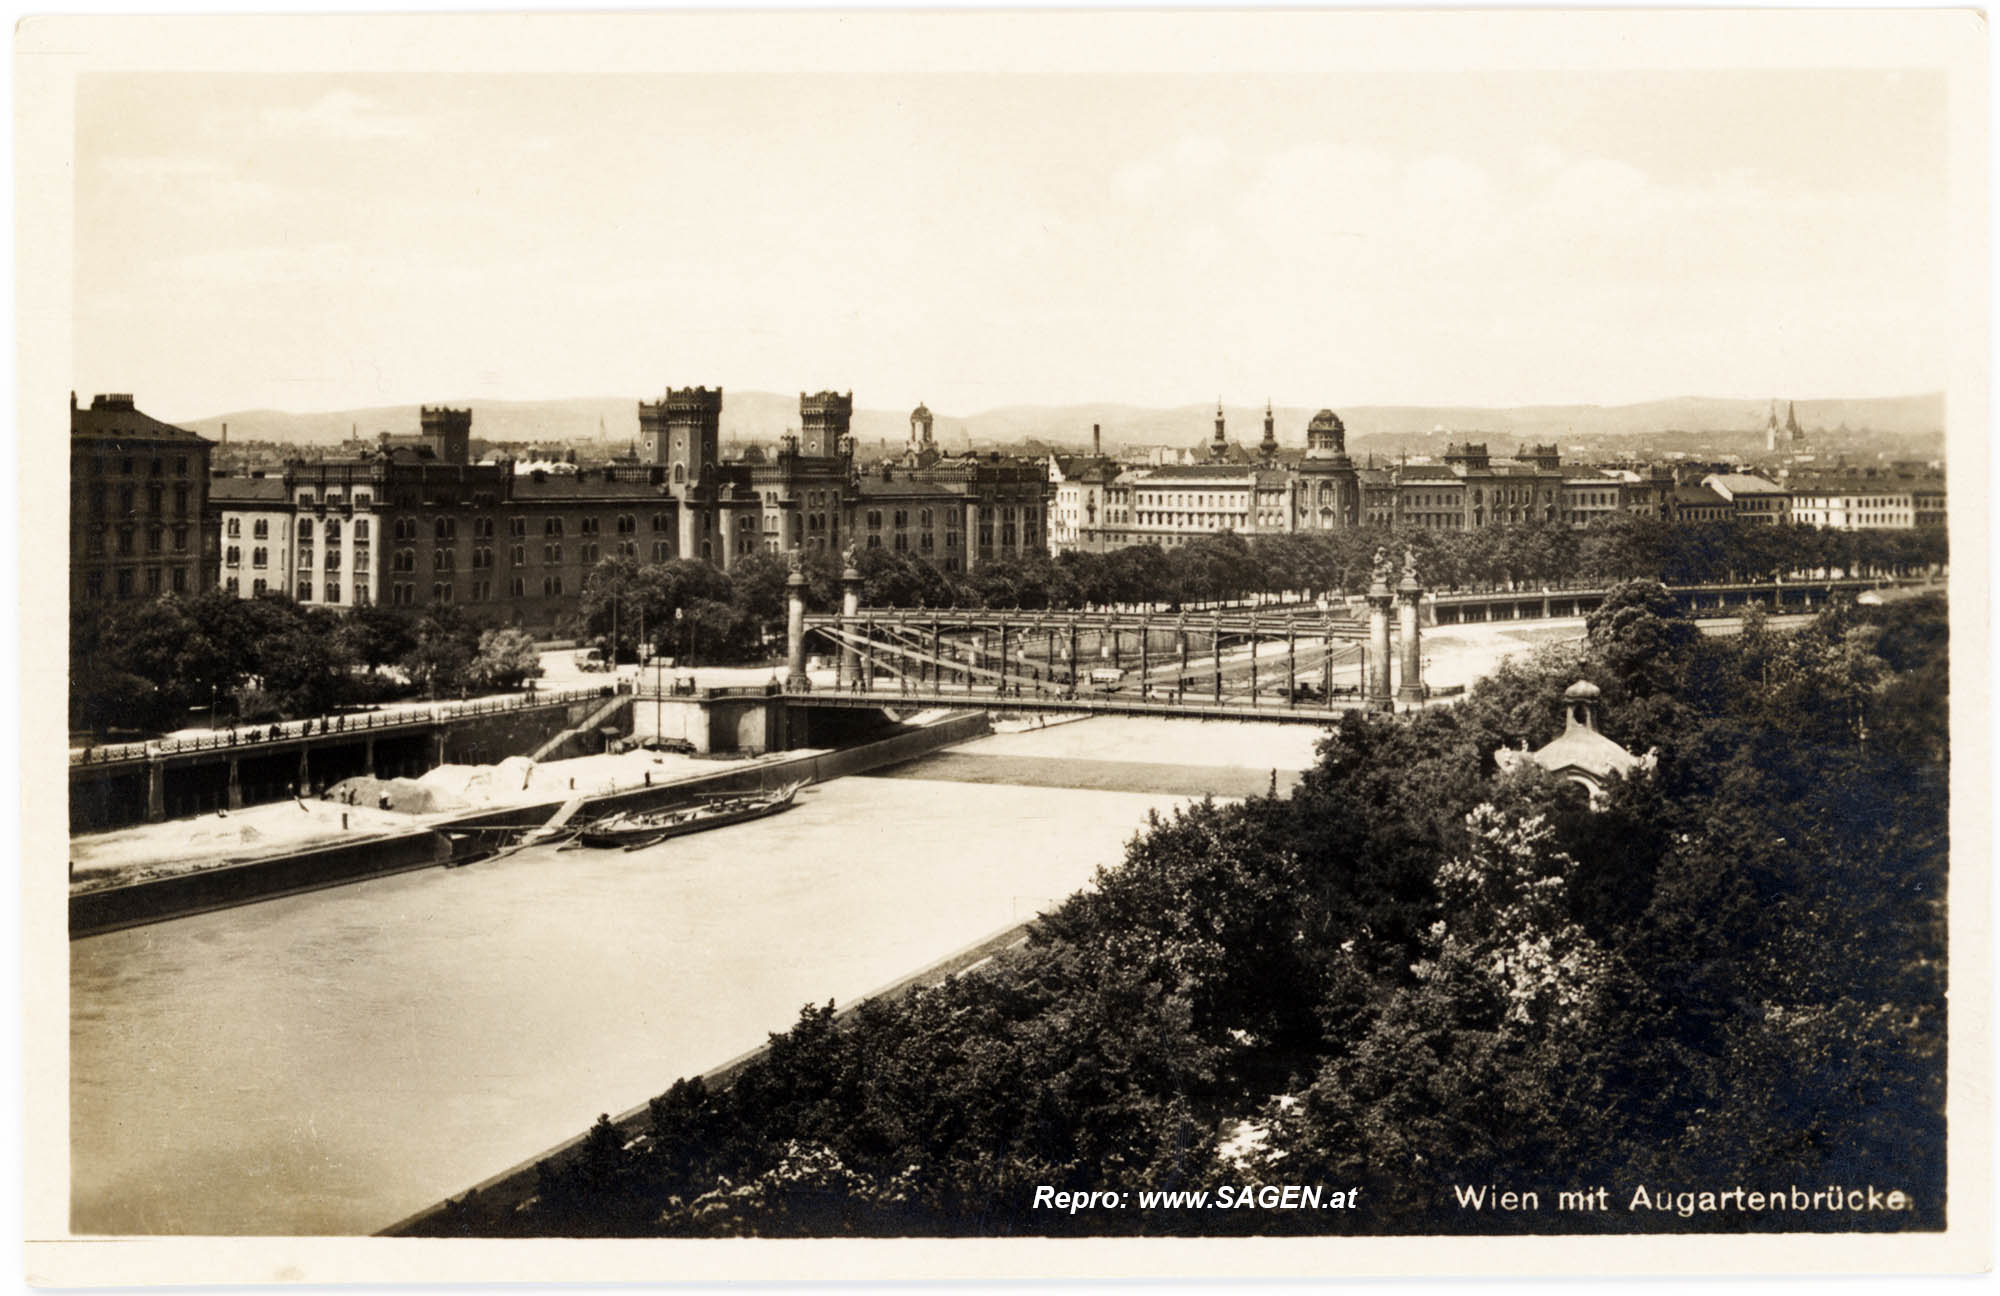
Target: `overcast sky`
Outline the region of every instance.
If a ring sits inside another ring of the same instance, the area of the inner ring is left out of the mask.
[[[1936,390],[1947,385],[1946,100],[1942,74],[1853,71],[1107,76],[87,75],[76,101],[75,386],[137,392],[145,409],[173,420],[257,407],[309,410],[446,399],[646,395],[672,383],[769,390],[852,389],[861,406],[969,413],[1011,403],[1263,401],[1285,404],[1624,402],[1676,395],[1861,396]]]

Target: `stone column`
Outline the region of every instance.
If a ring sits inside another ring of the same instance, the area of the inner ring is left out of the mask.
[[[841,624],[848,637],[857,633],[860,602],[861,575],[850,565],[842,573],[843,590]],[[842,643],[838,672],[838,685],[842,690],[856,685],[860,677],[860,660],[858,650],[849,637]]]
[[[796,693],[810,692],[811,685],[805,668],[804,629],[806,579],[799,570],[794,569],[787,578],[787,674],[785,682],[786,691]]]
[[[371,777],[375,775],[375,738],[371,735],[364,740],[364,773]]]
[[[1369,611],[1369,651],[1371,658],[1368,686],[1368,705],[1371,710],[1386,711],[1392,709],[1391,688],[1389,613],[1395,599],[1384,583],[1379,581],[1371,586],[1367,596]]]
[[[235,757],[231,757],[228,762],[227,773],[227,807],[231,810],[238,810],[242,808],[243,802],[239,760]]]
[[[979,560],[979,505],[974,501],[968,499],[965,509],[965,569],[968,574],[975,570]]]
[[[147,762],[147,805],[146,818],[148,822],[160,822],[166,818],[164,781],[166,770],[166,763],[163,757],[149,755]],[[232,776],[236,765],[232,758],[231,765]]]
[[[1419,703],[1425,700],[1427,693],[1422,680],[1422,661],[1420,641],[1420,603],[1422,590],[1412,574],[1406,574],[1396,591],[1400,623],[1401,683],[1396,695],[1398,700],[1407,703]]]

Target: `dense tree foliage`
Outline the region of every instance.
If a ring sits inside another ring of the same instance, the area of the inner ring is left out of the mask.
[[[1700,637],[1655,587],[1619,589],[1585,639],[1503,667],[1458,704],[1405,717],[1343,716],[1295,792],[1224,806],[1205,803],[1149,825],[1093,886],[1035,923],[1029,941],[971,973],[843,1017],[814,1006],[725,1088],[682,1080],[652,1104],[649,1127],[634,1139],[601,1121],[576,1156],[543,1164],[533,1201],[498,1209],[469,1197],[433,1221],[439,1233],[744,1235],[1896,1229],[1942,1226],[1946,839],[1945,616],[1941,597],[1827,611],[1798,633],[1774,634],[1753,613],[1739,637]],[[1495,749],[1544,743],[1559,730],[1561,691],[1581,675],[1602,689],[1608,735],[1657,754],[1653,771],[1615,782],[1601,811],[1535,768],[1500,772]],[[1213,1188],[1250,1182],[1362,1186],[1357,1211],[1033,1210],[1034,1190]],[[1633,1191],[1786,1187],[1898,1189],[1916,1204],[1904,1213],[1627,1210]],[[1472,1213],[1452,1198],[1461,1183],[1554,1193],[1607,1186],[1605,1212]]]
[[[173,595],[101,609],[75,609],[71,617],[70,708],[72,726],[102,733],[114,728],[169,731],[192,720],[258,723],[276,718],[322,715],[342,707],[407,696],[452,697],[472,688],[514,688],[541,672],[531,638],[517,629],[487,629],[454,607],[439,607],[419,613],[371,606],[343,614],[271,592],[248,600],[213,591],[190,599]]]

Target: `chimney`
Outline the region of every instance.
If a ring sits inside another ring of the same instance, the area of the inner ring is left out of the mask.
[[[228,426],[226,422],[222,422],[220,429],[220,443],[223,447],[227,445],[227,440]]]
[[[1099,424],[1093,424],[1092,441],[1092,457],[1100,457],[1102,453],[1101,448],[1101,429]]]

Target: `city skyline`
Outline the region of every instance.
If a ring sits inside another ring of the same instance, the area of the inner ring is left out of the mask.
[[[74,382],[79,390],[137,391],[168,419],[263,407],[302,412],[443,399],[518,400],[651,392],[668,383],[755,390],[852,389],[869,404],[970,412],[1026,403],[1189,404],[1232,392],[1289,405],[1631,403],[1683,395],[1883,396],[1950,386],[1947,87],[1943,73],[1859,69],[1259,72],[1224,58],[1213,73],[1034,74],[930,69],[884,79],[828,60],[819,69],[691,75],[119,73],[82,76],[76,100]]]

